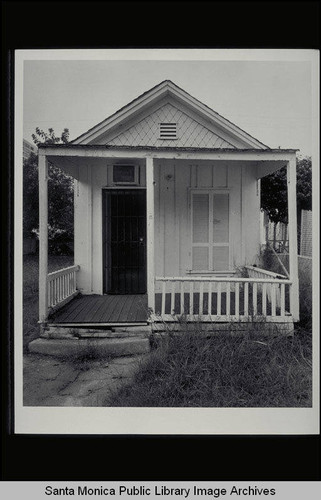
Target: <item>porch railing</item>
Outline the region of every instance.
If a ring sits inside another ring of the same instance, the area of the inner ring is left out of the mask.
[[[250,278],[269,279],[277,280],[280,279],[285,280],[289,278],[284,275],[275,273],[264,269],[252,266],[245,266],[245,270],[246,269]],[[277,307],[281,308],[281,304],[282,300],[281,295],[282,286],[275,288],[275,299]],[[268,287],[266,292],[268,301],[272,302],[272,288]],[[258,282],[258,289],[261,290],[262,286]]]
[[[290,309],[290,290],[292,283],[289,279],[275,278],[265,275],[262,269],[264,276],[242,278],[236,277],[156,277],[155,312],[152,316],[151,320],[178,321],[178,316],[183,315],[187,321],[194,321],[200,319],[204,321],[252,321],[263,317],[266,321],[277,322],[283,322],[292,321]]]
[[[265,278],[280,279],[288,279],[288,276],[287,276],[263,269],[255,266],[250,266],[248,265],[244,267],[247,271],[250,278],[260,278],[267,279]]]
[[[76,279],[76,275],[80,268],[79,264],[67,268],[52,272],[48,274],[48,309],[51,311],[57,310],[71,300],[75,296],[79,293],[77,289]]]

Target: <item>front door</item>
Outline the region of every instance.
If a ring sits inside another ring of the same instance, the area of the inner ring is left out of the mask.
[[[144,189],[115,189],[103,191],[103,221],[104,289],[104,293],[115,294],[135,294],[146,293],[146,193]]]

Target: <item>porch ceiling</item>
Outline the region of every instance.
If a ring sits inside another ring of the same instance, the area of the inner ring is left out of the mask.
[[[105,157],[93,157],[71,156],[56,156],[48,155],[47,157],[49,162],[53,164],[54,166],[59,168],[70,175],[75,179],[79,179],[79,167],[83,166],[94,167],[105,166],[110,163],[116,163],[122,161],[126,161],[126,163],[137,164],[141,162],[141,160],[134,158],[127,157],[123,159],[119,158],[118,159]]]
[[[273,161],[274,160],[267,161],[263,160],[258,162],[257,177],[259,179],[271,174],[286,166],[286,162],[285,160],[281,160]]]
[[[294,155],[296,150],[268,150],[269,155],[263,154],[257,155],[257,150],[214,150],[209,150],[189,148],[181,148],[175,153],[175,148],[165,149],[153,149],[155,161],[160,160],[165,163],[174,161],[183,163],[193,161],[203,162],[216,161],[246,162],[253,163],[254,160],[257,164],[257,179],[261,178],[274,172],[285,166],[288,160]],[[108,155],[105,146],[103,149],[104,155],[97,154],[97,151],[102,151],[102,148],[97,148],[83,149],[83,156],[81,152],[72,156],[72,149],[67,149],[67,155],[65,147],[62,151],[57,150],[52,154],[52,150],[48,150],[47,158],[53,165],[60,168],[76,179],[79,179],[79,167],[84,165],[91,167],[105,166],[110,163],[115,163],[124,161],[134,164],[145,162],[148,150],[136,148],[135,152],[129,148],[117,148],[117,153]],[[92,155],[87,153],[92,151]],[[265,159],[268,155],[270,159]],[[131,156],[130,151],[134,152]]]

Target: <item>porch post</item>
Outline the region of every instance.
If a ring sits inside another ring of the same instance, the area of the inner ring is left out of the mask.
[[[39,178],[39,319],[40,323],[45,323],[48,315],[48,285],[47,287],[48,279],[48,164],[46,156],[39,150],[38,162]]]
[[[288,223],[289,245],[289,271],[290,279],[292,282],[290,298],[290,309],[294,321],[299,321],[299,291],[298,268],[297,241],[297,215],[296,192],[296,156],[287,162],[287,183],[288,205]]]
[[[146,195],[147,229],[147,283],[148,307],[155,313],[155,284],[154,261],[154,162],[152,157],[146,157]]]

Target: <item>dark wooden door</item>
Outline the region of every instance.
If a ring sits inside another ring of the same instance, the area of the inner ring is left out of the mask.
[[[135,294],[146,293],[146,194],[144,189],[115,189],[115,190],[103,190],[103,223],[104,283],[104,293],[117,294]]]

